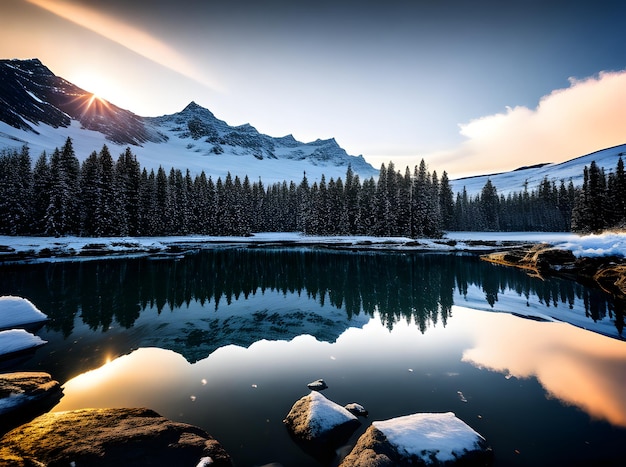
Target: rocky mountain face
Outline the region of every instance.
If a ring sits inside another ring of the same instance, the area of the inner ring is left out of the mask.
[[[257,161],[276,161],[268,164],[268,172],[275,171],[277,163],[283,161],[287,164],[286,177],[292,172],[300,178],[309,166],[335,168],[326,175],[333,176],[344,173],[348,166],[363,177],[375,176],[378,172],[360,156],[356,157],[347,154],[334,139],[318,140],[308,143],[299,142],[293,136],[273,137],[261,134],[252,125],[231,126],[219,119],[209,110],[193,102],[177,113],[158,117],[142,117],[114,105],[57,76],[37,59],[25,60],[0,60],[0,122],[4,122],[8,127],[0,125],[0,147],[28,145],[35,153],[39,150],[53,151],[50,141],[62,143],[68,135],[73,138],[75,148],[85,148],[84,158],[92,150],[98,150],[97,139],[93,136],[101,133],[103,142],[109,145],[132,146],[141,163],[143,157],[154,163],[174,164],[180,168],[205,168],[209,172],[218,165],[215,160],[219,155],[219,168],[236,172],[243,160],[228,156],[251,156]],[[255,165],[257,171],[259,176],[265,172]],[[89,129],[97,133],[80,132]]]
[[[72,119],[79,121],[83,128],[103,133],[113,143],[137,145],[148,141],[164,141],[163,137],[146,126],[142,118],[129,111],[120,108],[102,99],[55,75],[37,59],[30,60],[0,60],[0,120],[16,128],[38,134],[37,126],[43,123],[54,128],[69,127]]]
[[[239,155],[249,154],[260,160],[271,159],[305,160],[316,165],[325,165],[346,166],[351,163],[356,171],[362,171],[368,165],[362,157],[349,156],[334,139],[318,140],[308,143],[301,143],[291,135],[280,137],[273,137],[262,134],[249,124],[233,127],[215,117],[211,111],[191,101],[181,112],[170,115],[143,119],[153,128],[169,138],[191,139],[189,146],[195,147],[199,151],[216,155],[231,153]]]

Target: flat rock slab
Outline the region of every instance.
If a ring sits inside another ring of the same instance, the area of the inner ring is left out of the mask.
[[[232,466],[230,457],[218,442],[203,430],[191,425],[171,421],[146,408],[116,408],[112,409],[89,409],[45,414],[7,433],[0,441],[0,458],[7,467],[22,467],[38,465],[112,466],[186,466],[195,467],[200,464],[215,466]]]
[[[0,374],[0,416],[10,413],[34,402],[37,402],[50,397],[60,398],[62,391],[59,383],[51,378],[48,373],[40,372],[17,372],[15,373]]]
[[[423,466],[489,466],[492,461],[492,452],[484,438],[452,413],[420,413],[373,423],[359,439],[351,452],[342,462],[340,467],[378,467],[414,465]]]

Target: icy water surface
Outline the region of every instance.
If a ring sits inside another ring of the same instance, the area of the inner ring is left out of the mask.
[[[170,418],[203,427],[223,444],[238,466],[262,465],[274,462],[287,466],[333,465],[337,460],[306,453],[292,440],[281,422],[295,401],[309,392],[305,384],[322,377],[330,385],[323,395],[342,405],[355,401],[365,406],[370,414],[349,444],[372,422],[418,412],[453,412],[485,437],[494,449],[496,466],[587,465],[621,465],[626,428],[626,343],[622,340],[623,310],[601,293],[568,281],[532,279],[521,271],[480,262],[476,257],[437,254],[349,253],[311,249],[233,249],[197,252],[180,258],[111,260],[6,266],[0,267],[0,293],[26,296],[53,320],[37,333],[49,343],[21,362],[4,362],[4,371],[44,370],[63,383],[65,395],[54,411],[86,407],[147,406]]]

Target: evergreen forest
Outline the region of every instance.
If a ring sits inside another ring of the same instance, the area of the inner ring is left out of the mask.
[[[626,180],[622,158],[608,175],[594,163],[584,169],[583,187],[575,187],[571,181],[558,184],[544,179],[537,188],[499,196],[496,188],[489,179],[479,194],[453,193],[446,171],[441,176],[429,171],[424,160],[411,171],[408,166],[402,174],[391,162],[381,167],[378,179],[370,178],[363,180],[348,167],[345,178],[324,178],[310,184],[305,173],[299,184],[285,181],[265,186],[261,180],[252,181],[229,175],[214,180],[203,172],[195,176],[175,168],[146,171],[128,147],[115,161],[106,145],[80,163],[69,137],[62,148],[56,148],[49,157],[44,151],[33,164],[27,147],[17,150],[5,150],[0,153],[0,235],[93,236],[235,235],[244,236],[256,232],[301,232],[314,235],[356,235],[421,237],[436,238],[448,230],[487,231],[570,231],[588,233],[626,226]]]

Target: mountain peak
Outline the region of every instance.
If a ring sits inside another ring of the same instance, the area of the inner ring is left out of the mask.
[[[183,112],[187,111],[191,111],[200,109],[204,109],[194,101],[191,101],[183,110]]]
[[[194,101],[191,101],[179,114],[186,115],[193,115],[206,118],[212,119],[216,119],[215,115],[208,109],[198,104]]]

